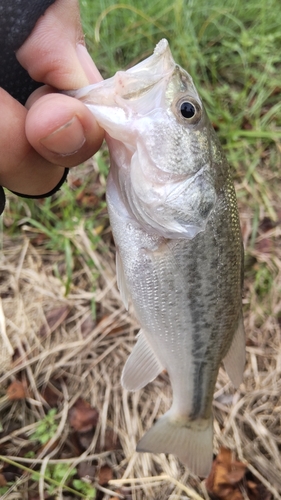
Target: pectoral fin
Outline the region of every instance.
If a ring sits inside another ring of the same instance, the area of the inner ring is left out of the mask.
[[[164,369],[146,339],[142,331],[140,331],[137,342],[124,367],[121,379],[122,386],[126,389],[131,391],[135,391],[143,387],[155,379],[158,375]]]
[[[232,343],[223,361],[224,366],[229,377],[235,387],[238,388],[241,383],[243,378],[243,374],[245,363],[245,336],[244,329],[242,311],[241,313],[236,332],[233,338]]]
[[[123,265],[118,251],[116,251],[116,266],[117,284],[121,297],[126,309],[128,310],[129,297],[129,293],[127,288],[123,267]]]

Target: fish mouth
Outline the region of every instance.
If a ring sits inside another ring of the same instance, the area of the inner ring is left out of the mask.
[[[137,99],[148,92],[158,83],[164,78],[162,76],[160,79],[155,81],[146,87],[143,87],[139,89],[125,94],[120,96],[125,100],[132,100]]]
[[[112,77],[96,84],[91,85],[75,91],[70,91],[66,93],[73,96],[86,103],[93,105],[99,105],[101,104],[108,105],[110,99],[116,100],[116,96],[126,101],[135,100],[147,93],[160,82],[171,76],[176,66],[177,66],[172,56],[167,39],[162,39],[156,46],[152,55],[126,71],[119,71]]]
[[[119,126],[125,121],[136,115],[142,116],[148,114],[157,108],[169,106],[174,98],[175,92],[183,93],[189,88],[191,81],[189,75],[174,61],[167,39],[162,39],[156,46],[152,55],[126,71],[118,71],[113,77],[75,91],[66,92],[77,98],[90,107],[100,125],[106,129],[108,123],[112,124],[115,121]]]
[[[114,88],[115,93],[125,100],[135,100],[147,93],[160,82],[170,77],[177,66],[172,56],[167,39],[162,39],[156,46],[152,55],[126,71],[118,71],[113,78]]]

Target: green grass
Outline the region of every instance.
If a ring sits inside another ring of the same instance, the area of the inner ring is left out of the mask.
[[[104,76],[109,78],[116,70],[126,68],[150,54],[158,41],[163,37],[168,38],[174,57],[192,76],[204,101],[211,119],[217,130],[237,179],[243,180],[243,190],[238,193],[239,198],[251,203],[254,210],[258,206],[264,206],[266,214],[273,219],[277,219],[274,201],[277,193],[275,180],[279,175],[281,140],[280,72],[281,68],[280,55],[281,51],[280,0],[250,0],[246,3],[242,0],[198,0],[182,1],[158,0],[154,2],[147,0],[126,0],[120,4],[110,0],[80,0],[83,25],[90,53]],[[37,202],[16,201],[18,209],[12,211],[13,222],[9,232],[15,231],[27,205],[31,215],[29,222],[45,233],[50,240],[48,244],[51,248],[62,248],[71,269],[71,249],[65,247],[65,240],[57,240],[62,233],[69,235],[77,221],[84,217],[84,210],[75,206],[75,194],[64,187],[62,196],[57,197],[55,201]],[[106,168],[104,160],[100,158],[101,168]],[[50,233],[56,227],[56,235]]]
[[[235,180],[239,182],[237,193],[240,206],[247,206],[258,216],[251,240],[251,248],[254,247],[260,218],[266,216],[274,221],[278,220],[279,181],[281,158],[281,135],[280,74],[281,68],[280,55],[281,51],[280,0],[250,0],[246,3],[242,0],[198,0],[182,1],[158,0],[154,2],[147,0],[126,0],[120,4],[110,0],[80,0],[82,19],[88,47],[92,56],[104,77],[110,77],[117,70],[126,68],[151,54],[155,45],[163,36],[169,40],[174,59],[191,74],[205,103],[209,115],[219,135],[233,170]],[[104,213],[104,201],[98,206],[82,205],[76,202],[80,192],[87,186],[88,179],[86,175],[82,185],[74,190],[64,186],[58,195],[44,201],[24,200],[11,196],[6,212],[3,229],[8,234],[13,235],[26,226],[30,227],[34,241],[39,239],[41,245],[48,250],[60,252],[65,264],[54,269],[54,273],[61,278],[67,295],[71,286],[78,251],[72,241],[78,224],[82,224],[95,247],[97,240],[92,228],[100,224],[101,213]],[[98,165],[101,176],[106,176],[108,165],[107,153],[98,154]]]
[[[76,468],[72,468],[66,463],[60,463],[56,464],[48,464],[43,475],[45,484],[47,485],[47,490],[50,495],[57,492],[60,487],[64,492],[68,492],[74,494],[76,499],[77,498],[85,500],[95,500],[96,496],[96,489],[91,484],[86,482],[81,479],[73,479],[77,472]],[[30,474],[31,479],[35,482],[40,481],[41,473],[38,471],[34,471],[31,469],[4,456],[0,456],[1,461],[18,468],[23,472]],[[3,494],[8,493],[9,489],[13,490],[17,483],[8,482],[7,485],[0,488],[0,493]],[[73,487],[65,483],[72,482]]]
[[[258,126],[255,134],[250,135],[250,139],[263,136],[265,132],[269,133],[268,125],[280,124],[280,109],[277,96],[272,95],[280,85],[279,71],[280,65],[281,34],[279,18],[279,0],[251,0],[246,3],[241,0],[235,2],[218,0],[210,2],[206,0],[169,2],[168,0],[152,2],[148,0],[126,1],[118,4],[111,0],[96,2],[89,0],[80,0],[86,38],[91,53],[96,63],[106,77],[151,53],[155,44],[164,36],[168,39],[175,59],[192,75],[204,98],[212,118],[216,125],[229,125],[231,136],[236,137],[245,119]],[[271,107],[266,113],[261,113],[266,105]],[[278,121],[275,115],[279,109]],[[280,131],[274,131],[280,138]]]
[[[191,74],[203,99],[209,115],[218,133],[233,171],[234,178],[237,182],[237,194],[240,208],[248,207],[253,215],[253,229],[249,244],[251,252],[259,233],[259,224],[264,216],[276,222],[281,217],[278,213],[280,192],[281,136],[280,72],[281,68],[280,55],[281,51],[280,0],[250,0],[246,3],[242,0],[198,0],[182,1],[158,0],[154,2],[147,0],[126,0],[120,4],[110,0],[80,0],[82,19],[88,47],[92,56],[105,78],[113,75],[117,70],[126,68],[151,54],[156,43],[164,36],[168,39],[175,60]],[[67,296],[71,288],[80,250],[74,244],[76,228],[82,225],[94,248],[100,240],[94,229],[104,224],[105,215],[104,188],[97,193],[86,175],[81,185],[72,189],[65,185],[54,197],[42,201],[24,200],[11,195],[4,215],[3,228],[6,234],[13,236],[24,229],[35,243],[47,251],[57,252],[59,257],[54,267],[54,274],[60,278]],[[86,188],[101,198],[101,204],[79,203],[79,194]],[[100,176],[105,179],[108,168],[108,153],[104,150],[96,156]],[[98,276],[93,264],[93,276]]]
[[[129,0],[119,3],[109,0],[92,1],[80,0],[82,15],[88,46],[92,56],[104,77],[111,76],[118,69],[127,67],[150,54],[158,41],[164,36],[168,39],[175,59],[191,74],[205,103],[209,115],[218,132],[237,177],[248,185],[240,195],[254,207],[262,205],[273,220],[277,218],[273,200],[276,196],[275,181],[279,174],[281,139],[280,71],[281,33],[279,12],[280,8],[279,0],[250,0],[246,3],[242,0],[220,0],[172,1]],[[264,174],[271,172],[269,181]]]
[[[39,441],[41,445],[45,445],[53,436],[57,430],[58,425],[55,420],[57,412],[57,408],[52,408],[38,424],[35,431],[30,435],[30,439],[33,440]]]
[[[108,155],[105,150],[97,154],[96,164],[99,171],[84,175],[78,172],[84,172],[83,165],[77,171],[78,179],[77,186],[70,186],[66,184],[52,197],[40,200],[23,199],[11,194],[8,197],[3,219],[3,224],[6,235],[13,237],[22,231],[28,236],[32,243],[40,249],[41,253],[48,255],[52,252],[58,256],[53,266],[53,273],[60,279],[67,296],[74,281],[73,276],[79,265],[79,256],[83,259],[76,243],[76,235],[80,228],[86,233],[94,250],[101,243],[99,232],[108,225],[108,220],[104,195],[105,189],[105,177],[108,167]],[[98,275],[95,265],[87,259],[87,265],[92,269],[93,277],[93,284]],[[88,167],[85,172],[90,172]],[[95,309],[94,303],[91,309]],[[94,200],[90,197],[94,195]]]

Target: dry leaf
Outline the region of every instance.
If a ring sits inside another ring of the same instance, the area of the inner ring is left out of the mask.
[[[7,396],[9,400],[17,400],[24,399],[26,396],[26,388],[24,384],[21,381],[15,380],[10,385],[7,390]]]
[[[250,500],[272,500],[272,495],[265,487],[262,483],[258,482],[258,483],[254,482],[254,480],[247,480],[247,492],[249,499]],[[253,478],[257,481],[258,481],[257,478]]]
[[[82,432],[86,432],[90,430],[95,427],[98,421],[99,416],[98,411],[90,406],[90,404],[81,398],[79,398],[70,410],[68,416],[69,422],[72,427],[77,431]]]
[[[8,483],[7,482],[3,474],[0,473],[0,487],[4,486]]]
[[[61,392],[55,386],[48,384],[43,390],[41,394],[41,395],[49,405],[50,407],[54,407],[58,406],[58,404],[59,400],[63,397]]]
[[[206,480],[206,487],[210,495],[215,495],[218,500],[243,500],[243,496],[240,490],[239,485],[240,481],[245,477],[246,465],[237,461],[233,461],[231,451],[222,447],[219,453],[213,463],[211,472],[209,476]]]
[[[81,478],[89,477],[92,481],[95,477],[96,473],[96,466],[91,463],[87,462],[82,462],[78,465],[77,470],[78,476]]]
[[[76,195],[76,200],[79,206],[84,207],[89,207],[93,208],[99,205],[100,201],[99,197],[92,193],[87,193],[86,191],[82,191],[77,197]]]
[[[116,450],[121,448],[121,445],[117,435],[112,429],[108,428],[105,430],[105,434],[103,443],[102,445],[99,438],[98,440],[96,450],[97,452],[110,451]]]
[[[54,331],[60,326],[66,318],[69,312],[69,307],[67,306],[60,306],[62,307],[55,308],[50,310],[46,312],[45,317],[46,317],[47,325],[42,325],[41,327],[38,335],[42,337],[45,337],[48,333],[52,333]]]
[[[100,468],[98,476],[98,481],[100,485],[106,485],[113,477],[113,473],[112,468],[107,465],[105,465]]]
[[[256,243],[256,250],[261,253],[271,254],[274,247],[273,241],[271,238],[267,238],[265,237],[263,238],[257,242]]]
[[[88,449],[92,442],[95,430],[93,428],[88,431],[84,432],[83,431],[79,432],[76,433],[76,436],[77,442],[79,446],[83,451],[87,449]]]
[[[275,227],[276,223],[268,217],[264,217],[262,221],[260,222],[259,227],[260,231],[264,233]]]
[[[28,500],[42,500],[42,497],[45,500],[55,500],[55,498],[54,496],[50,496],[46,491],[43,496],[43,497],[38,495],[36,492],[30,492],[28,495]],[[65,496],[64,498],[63,496],[63,500],[66,500]]]
[[[256,483],[256,477],[252,480],[246,478],[249,474],[245,465],[241,462],[234,460],[233,461],[232,452],[225,448],[221,448],[218,455],[214,461],[210,475],[206,480],[206,487],[211,498],[215,498],[217,500],[242,500],[245,498],[242,493],[241,488],[242,480],[244,489],[246,490],[247,496],[250,500],[271,500],[272,496],[271,495],[260,482]]]
[[[81,332],[82,336],[84,339],[88,337],[88,336],[94,329],[96,325],[96,320],[95,322],[91,313],[90,315],[88,315],[81,325]]]

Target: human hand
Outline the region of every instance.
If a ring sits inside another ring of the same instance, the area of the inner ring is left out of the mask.
[[[80,102],[68,96],[56,93],[56,89],[61,90],[68,90],[81,87],[102,80],[101,76],[83,45],[83,35],[80,21],[78,0],[57,0],[38,21],[31,34],[17,52],[18,61],[28,72],[33,79],[46,84],[35,91],[29,98],[25,107],[18,102],[2,89],[0,89],[1,120],[0,125],[0,184],[13,191],[27,195],[39,196],[53,190],[63,176],[65,167],[71,167],[79,164],[94,154],[99,148],[103,139],[103,130],[99,127],[90,111]]]

